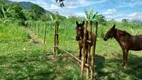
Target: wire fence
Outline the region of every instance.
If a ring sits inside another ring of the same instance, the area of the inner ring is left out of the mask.
[[[30,29],[36,36],[37,34],[37,38],[40,38],[42,41],[41,42],[46,45],[47,45],[47,47],[53,48],[53,54],[59,54],[59,49],[65,52],[79,62],[81,67],[80,78],[83,79],[84,73],[84,67],[86,70],[86,79],[90,79],[93,80],[94,78],[94,56],[95,52],[96,40],[97,31],[98,23],[96,22],[95,30],[92,30],[92,21],[86,21],[85,22],[84,28],[85,27],[84,31],[84,35],[86,35],[87,28],[88,26],[88,22],[90,23],[90,28],[89,32],[93,33],[95,37],[94,36],[94,41],[92,45],[93,45],[92,49],[91,46],[90,46],[92,53],[89,51],[87,51],[91,53],[86,54],[85,52],[86,50],[85,46],[89,44],[87,44],[85,43],[91,41],[86,39],[86,37],[91,36],[91,34],[87,35],[89,36],[84,36],[83,43],[83,49],[82,58],[81,60],[72,53],[74,53],[78,52],[79,48],[78,50],[78,46],[79,45],[75,45],[76,43],[78,44],[76,40],[76,42],[73,41],[75,41],[75,37],[68,36],[60,33],[59,35],[59,22],[57,21],[53,24],[49,24],[45,23],[39,24],[41,23],[28,23],[28,29]],[[85,55],[88,55],[88,59],[87,63],[85,63]],[[71,43],[75,43],[75,44],[73,44]],[[67,48],[68,46],[68,50]],[[92,32],[93,31],[95,32]],[[73,51],[74,50],[76,51]]]

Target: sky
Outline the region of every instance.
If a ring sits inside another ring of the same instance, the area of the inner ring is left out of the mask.
[[[64,1],[65,7],[61,8],[59,5],[59,3],[56,3],[55,0],[11,0],[9,1],[20,2],[31,2],[37,4],[42,7],[46,10],[50,11],[54,13],[58,11],[59,13],[60,14],[67,17],[72,16],[78,16],[85,17],[84,8],[88,10],[89,11],[92,6],[94,10],[94,13],[98,12],[98,14],[101,14],[105,16],[106,20],[111,20],[113,19],[120,22],[121,21],[123,20],[121,19],[137,20],[141,20],[142,22],[142,0],[66,0]]]

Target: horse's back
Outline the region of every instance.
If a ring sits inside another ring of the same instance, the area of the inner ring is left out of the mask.
[[[137,43],[142,43],[142,35],[136,35],[138,36],[133,36],[133,38],[136,42]]]
[[[142,50],[142,35],[136,35],[138,36],[133,36],[132,39],[132,45],[130,46],[132,46],[131,50]]]

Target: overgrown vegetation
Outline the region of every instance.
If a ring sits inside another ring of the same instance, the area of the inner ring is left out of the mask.
[[[40,6],[33,5],[34,9],[27,10],[20,7],[19,3],[7,3],[3,2],[6,0],[0,0],[0,36],[0,79],[5,80],[13,79],[16,80],[21,80],[25,79],[34,80],[41,80],[39,79],[46,80],[79,80],[80,70],[79,63],[76,61],[70,56],[65,52],[61,50],[63,49],[73,54],[78,57],[78,43],[75,39],[76,34],[75,29],[76,26],[75,23],[76,20],[81,22],[84,18],[80,18],[73,16],[68,17],[70,18],[66,18],[57,14],[50,14],[40,8],[38,13],[35,9]],[[107,30],[112,27],[113,24],[116,24],[116,28],[123,30],[125,30],[130,33],[134,35],[138,34],[142,34],[142,23],[140,22],[130,22],[124,19],[123,22],[117,22],[113,20],[109,21],[105,21],[104,15],[101,16],[104,18],[100,18],[100,20],[104,20],[104,21],[100,21],[98,29],[97,43],[96,47],[95,64],[95,72],[97,72],[96,80],[137,80],[142,79],[141,73],[142,67],[142,51],[137,52],[133,51],[129,52],[128,64],[128,68],[126,69],[120,66],[122,58],[122,53],[118,43],[113,39],[108,40],[107,42],[103,41],[102,37],[103,37]],[[53,55],[53,44],[54,28],[54,24],[49,22],[51,19],[54,23],[56,19],[57,20],[55,15],[59,16],[58,17],[58,20],[60,20],[59,30],[59,46],[60,50],[58,55]],[[46,24],[47,28],[46,34],[47,39],[46,40],[46,44],[42,44],[44,29],[44,24]],[[35,34],[33,35],[38,35],[38,37],[36,37],[42,41],[34,40],[37,39],[33,37],[29,31],[29,28]],[[63,34],[73,38],[75,38],[73,39],[60,35],[61,34]],[[38,25],[40,28],[39,32],[38,29]],[[31,24],[26,24],[29,23]]]

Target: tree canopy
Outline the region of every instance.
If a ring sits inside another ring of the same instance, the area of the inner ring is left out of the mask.
[[[65,6],[63,2],[65,0],[54,0],[59,3],[60,3],[60,7],[64,7]]]

